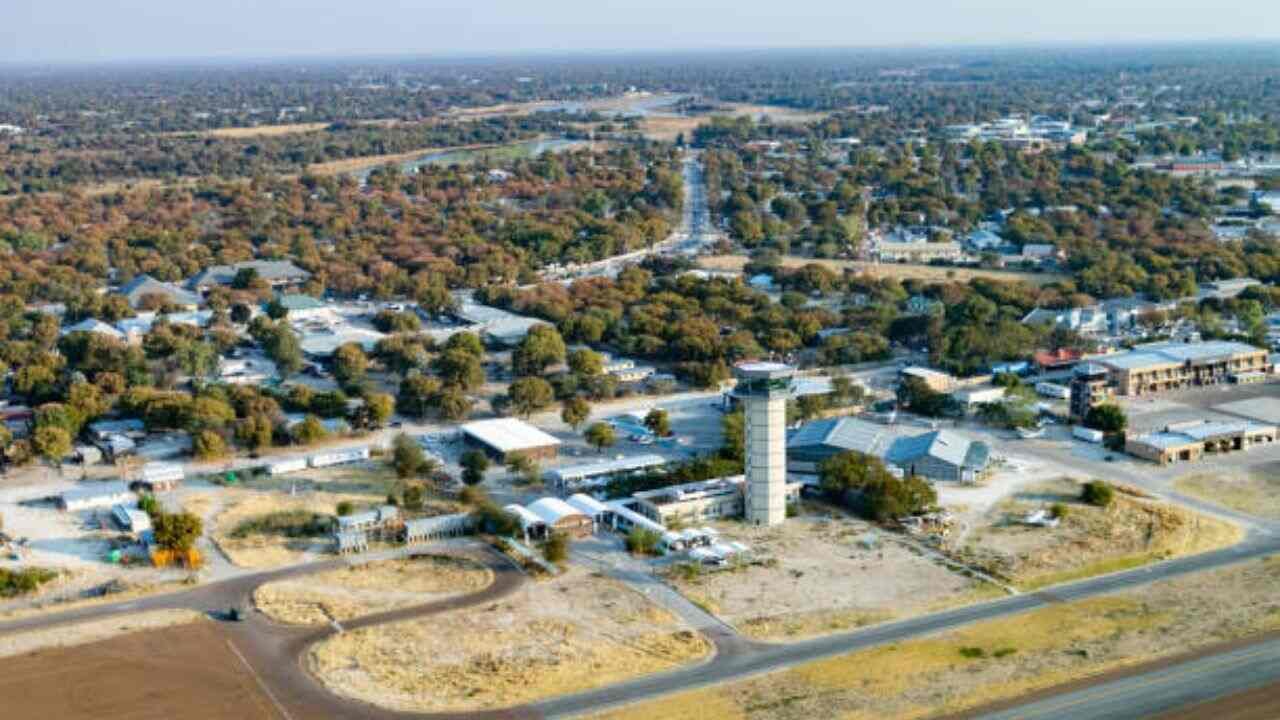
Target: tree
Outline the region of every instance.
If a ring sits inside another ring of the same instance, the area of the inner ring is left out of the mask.
[[[334,376],[341,386],[346,387],[357,385],[365,379],[368,366],[368,358],[357,343],[347,343],[338,347],[334,353],[333,359],[334,367]]]
[[[1113,502],[1115,492],[1112,485],[1102,480],[1095,480],[1084,483],[1082,487],[1081,498],[1083,502],[1099,507],[1107,507]]]
[[[952,407],[952,401],[950,397],[931,388],[921,379],[916,377],[908,377],[903,380],[897,390],[897,397],[900,404],[911,412],[930,417],[937,417],[949,413]]]
[[[575,432],[590,418],[590,404],[584,399],[580,397],[572,397],[563,404],[561,415],[561,420],[571,427]]]
[[[471,411],[474,403],[470,398],[457,388],[450,387],[443,390],[434,397],[437,413],[442,420],[454,422],[459,421],[467,417]]]
[[[220,434],[211,430],[203,430],[196,433],[192,439],[194,457],[198,460],[212,460],[227,456],[229,452],[226,442]]]
[[[536,325],[530,329],[526,336],[512,353],[512,363],[515,374],[522,376],[531,376],[541,374],[548,366],[565,360],[566,348],[563,339],[557,329],[550,325]]]
[[[265,309],[267,316],[273,320],[280,320],[285,318],[289,312],[287,308],[281,301],[279,297],[274,297],[266,304]]]
[[[252,318],[252,310],[247,304],[241,303],[235,303],[230,307],[229,315],[231,322],[238,324],[245,324]]]
[[[418,475],[427,463],[427,458],[420,444],[404,433],[400,433],[394,438],[393,445],[392,464],[399,478],[408,478]]]
[[[745,417],[743,411],[739,410],[723,415],[721,421],[723,440],[719,453],[723,458],[734,460],[740,463],[744,462],[745,440]]]
[[[589,377],[601,374],[603,370],[603,356],[589,349],[579,349],[568,354],[568,365],[572,373],[584,377]]]
[[[348,500],[342,500],[337,503],[335,509],[335,514],[340,517],[350,516],[354,511],[354,504]]]
[[[162,549],[180,552],[189,551],[203,532],[203,524],[200,517],[188,512],[162,513],[152,520],[155,544]]]
[[[288,325],[280,323],[268,334],[265,346],[266,354],[275,364],[282,378],[295,374],[302,368],[304,360],[300,344],[296,335]]]
[[[420,374],[414,374],[402,379],[396,401],[396,409],[403,415],[420,418],[425,417],[431,409],[433,398],[440,392],[441,384],[436,378]]]
[[[462,480],[466,485],[473,486],[483,481],[484,475],[490,465],[489,457],[482,451],[473,449],[463,453],[459,462],[463,469]]]
[[[72,445],[70,434],[64,428],[52,425],[38,426],[32,437],[33,448],[37,454],[56,466],[60,466],[63,458],[70,453]]]
[[[271,446],[274,434],[274,424],[266,414],[254,414],[246,417],[237,423],[235,430],[235,438],[238,443],[252,451],[256,451]]]
[[[393,415],[395,407],[395,399],[387,393],[369,393],[364,398],[365,416],[369,427],[374,428],[383,427]]]
[[[522,453],[516,453],[508,456],[506,465],[509,472],[520,477],[525,483],[532,484],[537,482],[541,479],[542,471],[540,465],[534,458]]]
[[[819,465],[819,475],[822,489],[833,499],[849,505],[859,512],[877,521],[894,519],[920,512],[936,504],[937,494],[928,482],[914,475],[901,480],[893,475],[879,458],[854,451],[847,451],[827,459]]]
[[[1085,427],[1099,430],[1105,433],[1116,433],[1123,432],[1127,426],[1127,417],[1122,408],[1117,405],[1108,403],[1097,405],[1089,409],[1084,420]]]
[[[613,427],[607,423],[601,422],[596,422],[587,428],[584,436],[588,443],[595,447],[598,452],[602,453],[604,448],[613,446],[616,441],[616,435]]]
[[[309,413],[305,418],[291,429],[291,434],[295,443],[302,445],[310,445],[325,439],[329,434],[318,416]]]
[[[480,357],[463,348],[447,349],[436,357],[432,364],[433,370],[437,373],[444,384],[466,391],[479,387],[484,381],[484,373]]]
[[[538,377],[526,377],[515,380],[511,383],[508,390],[508,396],[512,407],[518,415],[525,417],[550,405],[554,400],[554,390],[546,380]]]
[[[654,408],[649,411],[644,420],[645,426],[656,435],[660,437],[668,437],[671,433],[669,414],[665,410]]]
[[[469,332],[461,332],[451,335],[445,343],[443,351],[462,350],[478,358],[484,357],[484,347],[482,341],[476,334]]]

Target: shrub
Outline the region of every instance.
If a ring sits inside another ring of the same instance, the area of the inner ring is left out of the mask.
[[[544,544],[542,549],[544,557],[548,562],[555,563],[561,563],[568,559],[568,537],[565,533],[557,532],[553,532]]]
[[[240,539],[255,535],[280,535],[291,538],[299,538],[323,536],[331,532],[332,524],[328,516],[303,510],[289,510],[269,513],[261,516],[244,520],[230,533],[231,537]],[[354,509],[348,502],[347,515]]]
[[[341,517],[351,515],[354,510],[354,504],[350,501],[344,500],[337,503],[336,508],[336,515]]]
[[[51,580],[57,576],[57,572],[44,568],[32,567],[15,570],[0,568],[0,597],[10,598],[33,592],[41,585]]]
[[[1006,647],[995,650],[992,654],[993,657],[998,658],[1002,658],[1011,655],[1015,654],[1017,652],[1016,648]]]
[[[1082,489],[1081,498],[1085,503],[1100,507],[1107,507],[1114,501],[1114,488],[1107,482],[1100,480],[1096,480],[1085,483]]]
[[[977,659],[985,657],[986,653],[984,649],[979,647],[962,647],[958,650],[961,656],[970,659]]]
[[[656,531],[640,528],[633,528],[625,539],[625,546],[628,552],[635,554],[657,554],[657,548],[661,537]]]
[[[1064,503],[1059,502],[1057,503],[1053,503],[1050,508],[1050,514],[1053,519],[1062,519],[1066,517],[1069,511],[1068,508]]]

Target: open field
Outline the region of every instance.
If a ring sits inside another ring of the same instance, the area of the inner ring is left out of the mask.
[[[0,695],[4,696],[3,716],[15,718],[56,718],[60,720],[105,720],[110,718],[207,720],[284,719],[213,622],[197,622],[124,635],[74,647],[42,650],[0,660]]]
[[[1025,487],[992,507],[976,521],[962,546],[954,550],[955,557],[1026,590],[1125,569],[1173,557],[1198,553],[1233,544],[1242,538],[1243,530],[1232,524],[1169,505],[1136,498],[1117,492],[1114,502],[1105,509],[1080,502],[1080,484],[1066,477]],[[1060,503],[1067,513],[1056,528],[1026,526],[1022,521],[1028,514]]]
[[[479,590],[492,583],[492,573],[486,568],[468,560],[441,556],[420,556],[410,559],[380,561],[290,580],[278,581],[261,586],[254,592],[254,604],[264,613],[277,621],[294,624],[323,624],[332,618],[342,621],[365,615],[434,601]]]
[[[169,610],[159,610],[66,625],[55,626],[45,629],[0,635],[0,658],[29,653],[39,649],[57,647],[64,648],[96,642],[124,634],[173,626],[202,620],[204,616],[194,611],[173,609]]]
[[[977,278],[1011,281],[1021,281],[1036,285],[1042,285],[1067,279],[1066,275],[1051,273],[1041,273],[896,263],[875,263],[863,261],[808,258],[795,256],[783,256],[782,266],[788,268],[802,267],[809,264],[818,264],[839,273],[848,270],[876,277],[891,277],[899,279],[916,279],[938,282],[950,281],[965,282]],[[707,269],[740,272],[749,259],[744,255],[717,255],[697,258],[699,265]]]
[[[217,128],[197,133],[198,136],[223,139],[238,139],[258,137],[273,137],[293,134],[313,132],[325,129],[331,124],[327,122],[313,122],[311,123],[294,123],[288,124]]]
[[[1023,615],[985,622],[939,636],[880,647],[802,665],[793,669],[716,688],[700,690],[594,716],[598,720],[637,720],[656,716],[672,720],[797,720],[820,717],[865,720],[876,718],[923,718],[980,706],[1080,678],[1187,651],[1193,648],[1280,628],[1280,612],[1273,603],[1274,588],[1280,580],[1280,562],[1274,557],[1237,566],[1166,581],[1120,594],[1047,607]]]
[[[301,561],[329,550],[333,544],[326,533],[314,536],[289,537],[279,533],[249,533],[242,537],[233,536],[243,523],[255,521],[279,513],[295,512],[333,515],[338,502],[348,500],[359,506],[380,502],[383,498],[373,494],[310,492],[297,495],[268,491],[259,492],[242,490],[233,492],[226,509],[215,518],[211,536],[223,553],[237,566],[252,568],[270,568]]]
[[[1254,516],[1271,519],[1280,519],[1280,473],[1274,463],[1250,470],[1238,469],[1226,469],[1209,474],[1197,473],[1179,477],[1173,487],[1179,492],[1196,497]]]
[[[896,542],[867,523],[832,513],[828,516],[816,514],[792,519],[780,526],[762,529],[728,521],[715,526],[725,538],[749,545],[755,562],[718,570],[685,571],[686,566],[674,567],[668,579],[682,594],[750,637],[766,640],[789,640],[841,631],[939,608],[954,596],[976,601],[987,584],[961,576]],[[879,539],[871,548],[859,541],[870,533]]]
[[[401,710],[423,711],[476,709],[505,706],[609,684],[687,664],[705,656],[711,649],[705,639],[637,593],[613,581],[575,568],[551,580],[529,583],[514,595],[485,608],[452,611],[440,616],[371,627],[333,637],[312,648],[306,664],[326,687],[342,695]]]
[[[372,156],[364,156],[311,164],[307,168],[308,173],[316,175],[336,175],[362,171],[382,166],[388,164],[396,164],[411,161],[428,154],[466,149],[465,145],[457,147],[445,147],[423,148],[400,153]]]

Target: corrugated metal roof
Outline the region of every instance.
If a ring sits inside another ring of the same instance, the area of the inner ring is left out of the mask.
[[[570,466],[552,470],[547,473],[548,478],[565,482],[572,482],[593,477],[623,472],[628,472],[666,465],[668,460],[660,455],[652,454],[643,455]]]
[[[566,517],[583,516],[583,512],[562,500],[552,497],[544,497],[530,504],[528,510],[541,518],[548,525],[554,525]]]
[[[571,496],[567,499],[567,503],[585,514],[594,516],[609,512],[609,508],[603,503],[588,495],[582,493],[578,493]]]
[[[851,450],[871,455],[880,455],[893,439],[893,434],[883,426],[854,418],[845,417],[821,420],[805,424],[787,440],[787,449],[818,446],[827,446],[845,450]]]

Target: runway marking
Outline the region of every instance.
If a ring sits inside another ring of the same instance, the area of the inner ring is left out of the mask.
[[[229,639],[226,641],[228,646],[241,662],[267,696],[286,720],[293,720],[291,716],[271,691],[259,675],[252,667],[247,660]]]

